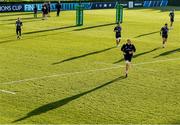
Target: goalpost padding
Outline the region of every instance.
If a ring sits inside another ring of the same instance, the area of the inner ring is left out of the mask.
[[[83,24],[83,9],[84,9],[82,5],[78,5],[77,7],[76,5],[76,26],[82,26]]]
[[[83,17],[84,15],[83,11],[84,9],[82,5],[80,3],[77,7],[76,5],[76,26],[82,26],[84,21]],[[116,23],[122,23],[123,21],[123,6],[121,4],[117,4],[116,7]]]
[[[123,6],[121,4],[117,4],[116,7],[116,23],[122,23],[123,21]]]

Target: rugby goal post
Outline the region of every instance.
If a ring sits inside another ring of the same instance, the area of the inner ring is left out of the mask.
[[[122,23],[123,21],[123,5],[122,5],[119,3],[117,3],[116,6],[116,23]]]
[[[83,24],[83,19],[84,21],[83,16],[84,16],[83,11],[84,9],[81,3],[81,0],[79,0],[79,4],[80,5],[76,6],[76,26],[82,26]]]

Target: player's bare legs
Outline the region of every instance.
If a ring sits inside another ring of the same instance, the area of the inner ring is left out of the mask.
[[[163,43],[162,47],[165,48],[166,46],[167,39],[165,38],[163,38]]]
[[[130,62],[128,61],[126,61],[126,66],[125,73],[126,75],[124,76],[128,77],[128,73],[130,66]]]
[[[119,37],[117,40],[116,38],[116,43],[117,47],[119,47],[121,39]]]

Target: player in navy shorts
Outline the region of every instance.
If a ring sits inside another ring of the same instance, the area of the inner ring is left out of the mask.
[[[175,13],[174,15],[174,10],[173,10],[171,11],[170,11],[169,15],[171,24],[170,25],[171,29],[172,28],[174,21]]]
[[[17,39],[20,39],[21,37],[21,29],[23,28],[21,28],[23,25],[21,20],[19,19],[21,18],[17,18],[16,23],[16,31]]]
[[[136,49],[134,45],[132,44],[130,39],[128,39],[126,44],[124,44],[121,48],[122,53],[123,51],[125,61],[126,63],[126,69],[125,72],[127,78],[128,74],[128,73],[130,66],[133,55],[134,52],[136,52]]]
[[[168,35],[169,30],[168,25],[166,22],[165,26],[162,27],[160,32],[160,36],[161,34],[163,41],[163,45],[162,46],[164,49],[167,41]]]
[[[116,38],[116,42],[118,48],[119,45],[121,40],[121,34],[122,28],[118,22],[117,25],[114,29],[115,34]]]

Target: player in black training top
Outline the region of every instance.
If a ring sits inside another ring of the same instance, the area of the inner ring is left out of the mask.
[[[37,14],[38,8],[37,10],[37,5],[34,5],[33,12],[34,10],[34,18],[37,18]]]
[[[48,17],[50,17],[51,7],[51,3],[50,0],[47,4],[48,13]]]
[[[171,29],[172,28],[174,21],[175,13],[174,15],[174,10],[173,10],[171,11],[170,11],[169,15],[171,24],[170,25]]]
[[[122,26],[121,28],[120,23],[117,23],[117,25],[114,29],[116,40],[117,48],[119,45],[121,40],[121,36]]]
[[[169,29],[168,26],[167,22],[165,25],[165,26],[162,27],[160,31],[160,35],[161,35],[163,40],[163,44],[162,47],[165,48],[165,45],[167,41]]]
[[[45,3],[42,5],[42,9],[43,19],[42,17],[43,20],[47,19],[48,12],[47,3]]]
[[[61,5],[60,0],[56,5],[57,12],[57,16],[59,16],[61,9]]]
[[[123,51],[125,61],[126,63],[126,69],[125,72],[127,78],[128,74],[128,73],[130,66],[133,55],[134,52],[136,52],[136,49],[134,45],[132,44],[130,39],[128,39],[126,44],[123,45],[121,49],[122,53]]]
[[[16,25],[16,29],[17,39],[20,39],[21,35],[21,28],[23,24],[22,23],[20,19],[21,18],[17,18]]]

